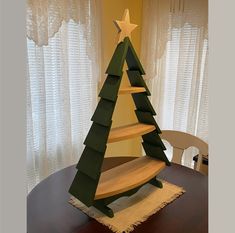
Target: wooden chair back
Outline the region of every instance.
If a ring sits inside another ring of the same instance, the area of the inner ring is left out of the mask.
[[[162,134],[160,134],[161,138],[169,142],[173,148],[173,153],[172,162],[176,163],[181,164],[183,154],[184,150],[185,150],[190,147],[195,147],[199,150],[199,154],[197,163],[196,170],[199,171],[202,163],[203,156],[207,157],[208,155],[208,144],[201,139],[193,135],[183,132],[171,130],[162,130]]]

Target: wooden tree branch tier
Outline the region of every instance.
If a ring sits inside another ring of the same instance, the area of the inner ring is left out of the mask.
[[[165,163],[152,158],[148,156],[144,156],[124,164],[102,173],[99,182],[96,192],[95,196],[95,200],[101,199],[120,194],[135,188],[147,182],[153,178],[165,167]]]
[[[140,123],[136,123],[134,124],[128,125],[116,128],[111,129],[109,135],[108,139],[108,143],[111,143],[124,140],[135,137],[143,135],[153,131],[155,128],[155,126],[153,125],[146,124]]]
[[[107,77],[99,94],[100,99],[91,120],[93,121],[84,143],[85,147],[76,168],[77,172],[69,190],[72,195],[89,207],[94,206],[109,217],[113,217],[114,213],[108,206],[110,203],[123,196],[129,196],[135,193],[145,184],[149,183],[161,189],[163,184],[155,177],[165,166],[170,164],[164,152],[165,147],[159,135],[161,132],[153,116],[156,114],[148,98],[150,93],[146,84],[142,76],[145,73],[128,36],[126,36],[123,41],[119,42],[106,71]],[[101,169],[107,145],[107,143],[113,143],[132,138],[141,136],[143,140],[142,145],[145,151],[146,155],[101,173]],[[124,94],[131,94],[136,108],[135,113],[138,119],[137,123],[116,128],[111,128],[112,122],[112,117],[118,96]],[[120,85],[123,73],[123,68],[125,60],[128,67],[127,73],[131,86],[126,88],[120,89]]]

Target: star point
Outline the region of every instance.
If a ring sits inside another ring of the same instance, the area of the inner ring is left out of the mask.
[[[131,33],[138,25],[135,24],[131,24],[130,21],[129,11],[127,8],[124,12],[122,19],[123,20],[115,20],[114,23],[118,30],[118,39],[117,43],[119,43],[124,40],[125,37],[129,37],[131,40]]]

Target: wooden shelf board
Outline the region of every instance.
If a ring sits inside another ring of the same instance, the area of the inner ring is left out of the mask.
[[[133,87],[129,86],[131,87],[127,87],[119,89],[118,95],[119,93],[119,95],[123,94],[127,94],[136,93],[146,92],[146,89],[143,87]]]
[[[147,182],[151,179],[155,177],[161,170],[165,168],[165,162],[156,159],[148,156],[143,156],[126,163],[113,168],[102,173],[99,182],[98,186],[96,191],[95,200],[105,198],[122,193],[137,187]]]
[[[153,125],[141,123],[135,123],[133,124],[124,126],[111,129],[108,139],[108,143],[111,143],[124,140],[138,136],[148,133],[154,130],[155,130],[155,126]]]

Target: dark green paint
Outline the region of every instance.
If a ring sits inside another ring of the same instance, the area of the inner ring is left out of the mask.
[[[121,81],[121,77],[117,78],[116,76],[108,75],[99,94],[99,97],[115,102],[117,99],[119,89]]]
[[[145,73],[145,72],[134,49],[132,44],[128,37],[126,37],[123,42],[121,42],[118,44],[116,49],[113,55],[106,71],[106,73],[112,75],[116,76],[120,76],[122,75],[122,71],[124,64],[125,60],[126,60],[128,67],[129,70],[138,70],[143,76]]]
[[[99,179],[100,175],[105,152],[99,152],[93,149],[86,146],[76,167],[78,170],[87,175],[93,179]]]
[[[106,149],[106,142],[107,144],[108,137],[110,130],[111,124],[109,127],[103,126],[99,124],[93,122],[93,123],[84,142],[85,145],[91,148],[100,152],[104,152]]]
[[[106,205],[102,200],[98,200],[94,202],[93,206],[107,216],[111,218],[115,216],[114,215],[113,210]]]
[[[151,104],[151,103],[148,98],[146,94],[144,93],[136,93],[132,94],[132,95],[136,108],[138,108],[136,109],[142,111],[149,112],[153,115],[156,115],[156,113]]]
[[[142,135],[142,137],[143,141],[154,145],[162,148],[162,150],[166,150],[165,146],[162,141],[156,130],[153,131],[144,135]]]
[[[73,195],[87,206],[89,207],[89,206],[93,205],[96,189],[99,179],[94,180],[85,174],[79,171],[76,174],[71,186],[69,190],[69,193]]]
[[[124,63],[126,58],[128,47],[129,45],[128,40],[124,40],[124,42],[120,42],[117,46],[115,51],[113,55],[106,71],[107,74],[117,76],[122,76]]]
[[[101,125],[109,127],[111,125],[112,121],[112,117],[116,102],[111,101],[109,100],[103,99],[101,98],[92,117],[91,120],[96,123],[101,124]]]
[[[150,96],[151,94],[143,78],[138,70],[128,70],[126,71],[128,76],[128,77],[131,84],[131,86],[144,87],[146,90],[147,95]]]
[[[124,40],[128,41],[128,49],[126,57],[126,60],[128,67],[129,70],[139,70],[139,71],[143,76],[145,73],[145,72],[141,64],[133,46],[129,38],[127,36]]]
[[[162,148],[151,144],[146,142],[143,142],[142,144],[144,149],[147,156],[153,157],[160,160],[165,162],[167,166],[170,166],[170,163],[164,152]]]
[[[163,188],[163,186],[162,182],[154,178],[155,179],[152,179],[148,182],[151,184],[159,188]]]
[[[162,132],[161,131],[154,118],[150,112],[146,112],[138,110],[135,110],[135,113],[139,122],[153,125],[156,127],[156,130],[158,134]]]

